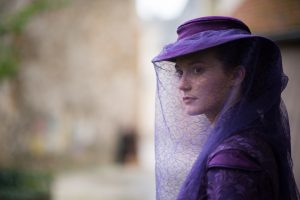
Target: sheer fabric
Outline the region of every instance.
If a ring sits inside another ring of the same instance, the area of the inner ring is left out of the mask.
[[[212,152],[227,139],[246,129],[256,127],[263,130],[259,136],[272,148],[278,166],[279,186],[279,199],[299,199],[299,194],[296,187],[292,169],[288,118],[283,101],[281,99],[281,93],[286,86],[288,79],[283,72],[279,48],[271,41],[263,37],[252,35],[243,23],[235,19],[223,17],[210,17],[193,20],[179,27],[179,36],[176,42],[165,47],[160,54],[153,59],[157,78],[156,111],[155,127],[157,200],[164,200],[198,200],[206,191],[202,182],[207,176],[207,161]],[[214,47],[219,47],[235,41],[240,42],[246,41],[247,46],[241,54],[241,64],[246,70],[246,75],[243,85],[243,92],[240,102],[228,109],[226,102],[220,113],[218,119],[212,127],[204,115],[190,116],[184,113],[177,86],[177,80],[175,70],[176,57]],[[180,30],[186,26],[184,30],[188,30],[196,22],[196,26],[207,26],[202,30],[185,33]],[[221,26],[222,20],[226,22],[226,27]],[[218,27],[213,26],[217,20]],[[232,27],[228,21],[233,22]],[[201,24],[202,20],[206,23]]]
[[[185,114],[183,108],[176,85],[177,79],[175,75],[175,70],[174,63],[165,62],[156,68],[157,79],[158,83],[156,99],[156,115],[155,134],[156,148],[156,175],[157,195],[157,199],[166,200],[174,200],[178,194],[179,189],[190,170],[192,164],[198,156],[202,146],[206,139],[209,127],[209,122],[205,116],[189,116]]]

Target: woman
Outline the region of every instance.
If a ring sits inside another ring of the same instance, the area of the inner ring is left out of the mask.
[[[157,199],[165,200],[170,199],[187,200],[216,199],[299,199],[299,195],[292,171],[290,136],[287,114],[280,95],[287,83],[287,78],[282,69],[280,50],[271,40],[251,34],[249,28],[240,20],[228,17],[213,16],[194,19],[179,26],[177,30],[178,40],[172,44],[165,46],[161,53],[153,59],[156,71],[157,79],[156,124],[156,163]]]

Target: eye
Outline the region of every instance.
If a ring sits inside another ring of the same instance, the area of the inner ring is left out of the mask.
[[[193,67],[193,73],[195,74],[199,74],[203,72],[203,68],[198,66],[197,67]]]
[[[177,68],[175,72],[175,75],[180,78],[182,77],[183,73],[183,71]]]

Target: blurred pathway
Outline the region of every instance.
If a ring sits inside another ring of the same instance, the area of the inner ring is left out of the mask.
[[[120,167],[113,166],[109,167],[103,167],[96,169],[90,169],[75,171],[71,171],[59,174],[55,179],[53,187],[53,200],[154,200],[155,198],[154,173],[150,172],[137,167]]]

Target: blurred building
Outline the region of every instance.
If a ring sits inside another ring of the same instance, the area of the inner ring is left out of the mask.
[[[2,121],[0,133],[1,139],[1,145],[0,158],[2,166],[27,164],[40,165],[53,164],[53,160],[68,163],[108,163],[113,162],[120,128],[125,127],[136,128],[137,82],[137,43],[138,39],[137,24],[133,0],[110,0],[90,1],[77,0],[75,1],[68,1],[60,7],[43,11],[32,18],[26,26],[23,32],[14,38],[20,49],[20,66],[17,76],[13,79],[2,81],[0,85],[0,100],[1,104],[0,115]],[[8,8],[14,7],[16,12],[35,1],[24,1],[21,6],[19,1],[6,1],[4,5]]]

